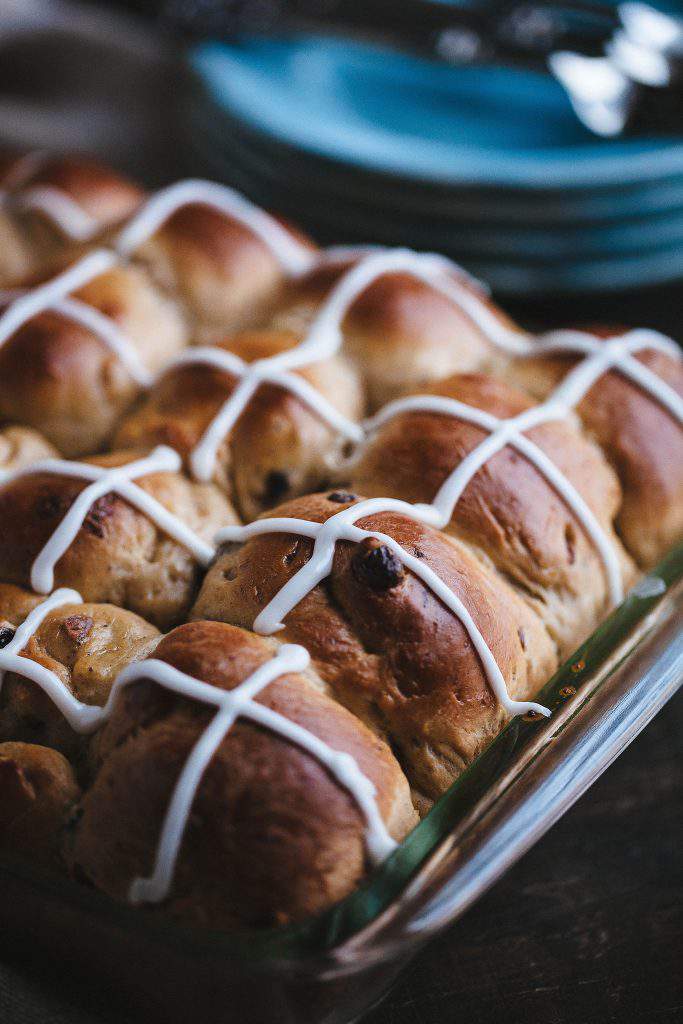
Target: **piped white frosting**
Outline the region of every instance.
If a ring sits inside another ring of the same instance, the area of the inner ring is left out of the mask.
[[[203,540],[180,519],[134,482],[139,477],[159,472],[180,472],[182,461],[176,450],[160,445],[148,456],[111,469],[87,463],[55,459],[44,459],[6,474],[0,479],[3,486],[21,477],[39,474],[52,474],[91,481],[76,498],[60,523],[33,562],[30,575],[32,589],[40,593],[48,593],[53,589],[55,566],[74,541],[93,503],[107,493],[115,493],[144,514],[163,532],[189,551],[200,564],[208,565],[215,553],[214,547]]]
[[[219,410],[190,454],[189,461],[191,471],[196,480],[207,481],[212,478],[219,449],[252,398],[263,384],[275,385],[293,394],[326,424],[346,438],[357,443],[363,439],[363,430],[359,425],[345,416],[320,392],[300,376],[283,369],[271,368],[272,360],[268,357],[249,364],[235,354],[216,347],[194,347],[183,352],[165,369],[164,374],[179,366],[204,365],[212,367],[238,378],[238,384]]]
[[[66,604],[81,604],[83,599],[76,591],[62,587],[30,612],[9,643],[0,650],[0,689],[6,672],[12,672],[37,684],[65,717],[71,727],[80,734],[89,734],[99,728],[110,718],[120,691],[139,680],[150,680],[168,690],[215,707],[217,713],[194,746],[177,781],[165,815],[151,877],[134,879],[129,890],[130,902],[160,902],[169,895],[182,840],[201,779],[222,741],[238,718],[248,719],[299,747],[318,760],[354,799],[365,820],[365,838],[368,855],[376,863],[383,861],[397,846],[387,829],[378,807],[376,788],[349,753],[334,749],[306,728],[254,700],[266,687],[285,674],[304,671],[310,663],[309,653],[299,645],[282,645],[273,656],[234,689],[227,691],[197,679],[160,660],[152,658],[130,664],[119,673],[103,707],[83,703],[74,696],[56,673],[21,654],[46,617],[55,609]]]
[[[38,151],[25,154],[16,160],[2,181],[0,192],[0,203],[8,204],[20,211],[37,211],[47,216],[65,236],[75,241],[85,241],[93,237],[101,228],[100,223],[94,218],[71,196],[65,191],[55,186],[30,184],[31,180],[40,170],[50,157],[47,153]]]
[[[502,421],[462,403],[449,404],[446,399],[440,409],[490,429],[489,436],[460,463],[442,486],[430,505],[415,504],[388,498],[376,498],[363,501],[335,515],[322,524],[286,517],[265,518],[244,526],[229,526],[218,532],[215,543],[243,542],[254,536],[277,532],[304,536],[315,541],[311,558],[282,588],[253,621],[254,631],[270,634],[283,628],[284,617],[331,572],[337,540],[358,541],[371,536],[381,541],[450,608],[464,626],[480,658],[492,691],[510,716],[531,710],[548,714],[538,703],[511,700],[504,679],[491,651],[464,604],[431,569],[386,535],[354,526],[359,517],[395,510],[426,525],[442,529],[450,520],[456,504],[472,476],[494,454],[508,444],[518,449],[541,471],[569,505],[595,545],[604,563],[611,601],[617,603],[623,595],[621,573],[616,553],[593,513],[563,474],[522,432],[542,422],[566,417],[602,374],[613,368],[623,372],[681,421],[683,400],[663,381],[632,356],[641,349],[656,348],[671,354],[673,343],[656,332],[634,331],[604,342],[582,332],[557,332],[545,336],[534,350],[584,352],[587,357],[571,370],[546,402],[511,419]],[[366,276],[360,274],[352,288],[338,292],[339,301],[329,306],[330,320],[318,318],[318,331],[327,332],[327,345],[339,340],[340,324],[352,295],[362,292]],[[439,402],[432,396],[418,396],[394,403],[368,423],[370,429],[412,402]],[[315,321],[307,340],[315,336]]]
[[[310,247],[297,239],[291,232],[265,211],[248,200],[238,192],[226,186],[198,179],[188,179],[171,185],[154,194],[131,219],[119,234],[114,244],[117,251],[122,255],[128,257],[153,236],[178,209],[191,204],[201,204],[212,208],[243,225],[262,241],[280,263],[287,274],[294,275],[309,269],[316,258]]]
[[[234,190],[211,182],[192,179],[176,183],[156,193],[132,217],[114,240],[112,249],[102,248],[96,249],[44,284],[17,296],[0,318],[0,346],[29,320],[48,309],[60,307],[59,312],[86,326],[120,358],[135,380],[142,386],[149,386],[153,379],[142,363],[132,340],[126,337],[112,320],[95,309],[91,315],[84,310],[85,304],[69,299],[70,293],[126,260],[142,245],[181,207],[196,203],[209,206],[244,225],[268,247],[288,275],[295,276],[309,269],[315,260],[314,252],[271,216]],[[58,190],[43,187],[27,190],[18,201],[26,208],[39,209],[47,213],[75,238],[85,239],[92,234],[93,223],[74,201]]]
[[[440,513],[432,505],[413,505],[397,499],[375,498],[362,501],[332,516],[322,524],[286,517],[258,520],[245,526],[225,527],[216,535],[216,543],[241,542],[262,534],[281,533],[304,536],[314,540],[313,551],[309,560],[282,588],[258,615],[253,624],[254,631],[270,636],[284,627],[283,619],[311,590],[331,573],[336,543],[341,540],[359,542],[367,538],[377,539],[383,544],[448,607],[463,625],[481,661],[492,690],[509,715],[516,715],[534,711],[548,716],[548,710],[534,702],[512,700],[509,695],[503,675],[491,651],[468,610],[461,600],[429,566],[408,552],[393,538],[383,533],[359,528],[355,524],[359,518],[392,511],[401,513],[430,526],[438,526]]]
[[[99,221],[93,217],[75,200],[63,190],[52,186],[29,186],[11,197],[12,205],[19,210],[39,212],[49,218],[62,234],[74,241],[84,242],[95,236],[102,229]]]
[[[56,300],[44,308],[57,313],[67,319],[79,324],[87,329],[106,345],[120,361],[134,380],[142,387],[149,387],[153,382],[153,376],[144,365],[136,349],[129,339],[113,320],[94,307],[87,304],[78,299],[69,296],[62,299]],[[9,304],[28,294],[24,289],[0,289],[0,305]],[[9,339],[6,334],[0,342],[0,346]]]
[[[361,770],[352,755],[333,748],[305,728],[254,700],[258,693],[279,677],[290,672],[301,672],[309,665],[310,657],[302,646],[287,644],[281,647],[273,658],[258,669],[234,690],[224,691],[185,674],[162,661],[154,659],[133,664],[124,669],[115,683],[112,699],[118,689],[140,679],[150,679],[166,688],[215,706],[217,713],[192,750],[178,779],[165,817],[152,875],[148,878],[138,878],[132,883],[129,895],[131,902],[159,902],[168,895],[182,838],[201,778],[224,737],[238,718],[245,718],[271,731],[303,749],[325,766],[338,783],[350,793],[365,818],[366,826],[365,838],[369,856],[376,864],[385,859],[397,845],[389,833],[378,808],[375,785]]]
[[[317,259],[319,263],[357,260],[342,275],[319,308],[303,341],[295,348],[249,365],[229,353],[189,352],[185,360],[211,363],[239,377],[238,385],[210,425],[191,457],[192,470],[199,479],[210,479],[219,446],[262,383],[274,383],[293,392],[336,429],[355,441],[361,440],[360,427],[345,418],[304,381],[289,372],[335,355],[343,345],[342,324],[353,303],[371,284],[387,274],[408,273],[450,299],[495,347],[521,359],[560,351],[587,356],[564,379],[544,405],[510,421],[488,420],[489,437],[456,468],[430,506],[400,503],[403,512],[433,526],[442,525],[449,506],[454,506],[472,474],[496,451],[511,443],[534,463],[570,505],[603,557],[613,601],[620,596],[621,582],[603,531],[581,498],[555,466],[522,433],[533,424],[566,415],[606,370],[614,369],[636,383],[673,416],[683,423],[683,399],[667,384],[633,356],[637,351],[652,348],[678,355],[675,343],[654,331],[633,331],[605,342],[581,331],[554,331],[537,338],[506,326],[488,305],[484,290],[470,282],[455,264],[438,254],[396,249],[333,247]],[[313,254],[274,219],[229,188],[191,179],[155,194],[118,235],[114,251],[98,249],[48,283],[17,299],[0,318],[0,343],[40,310],[67,301],[70,292],[135,252],[178,208],[191,202],[208,205],[240,221],[265,242],[291,276],[300,276],[317,262]],[[493,689],[509,713],[538,706],[511,700],[488,648],[458,598],[424,565],[386,537],[390,547],[462,620],[482,660]],[[218,538],[246,539],[249,530],[265,532],[276,529],[292,533],[291,524],[318,544],[318,524],[304,525],[304,521],[270,519],[244,527],[228,527]],[[355,529],[357,540],[367,533],[335,515],[318,548],[318,563],[331,565],[334,529],[341,529],[340,537]],[[272,605],[285,607],[277,596],[256,620],[275,629],[267,614]],[[122,339],[106,330],[110,347],[122,349]],[[37,574],[44,584],[50,577],[50,557],[46,557],[46,568]],[[309,574],[313,581],[298,600],[319,581]],[[397,508],[392,499],[383,499],[389,508]],[[103,482],[91,477],[95,491]],[[117,486],[135,487],[123,480]]]
[[[383,407],[376,416],[366,422],[366,427],[371,433],[390,420],[407,412],[425,411],[453,417],[475,425],[488,432],[488,437],[473,448],[444,481],[432,502],[433,507],[440,513],[439,528],[444,529],[450,521],[460,498],[477,471],[495,454],[508,446],[515,448],[540,472],[561,497],[580,523],[597,550],[604,566],[612,606],[620,603],[623,597],[623,589],[621,569],[615,547],[595,515],[576,488],[538,445],[525,436],[524,432],[543,423],[566,418],[567,411],[553,404],[536,406],[515,417],[500,419],[485,411],[450,398],[428,395],[416,395],[394,401]]]
[[[117,261],[117,255],[106,249],[96,249],[62,272],[36,288],[21,293],[0,316],[0,345],[4,344],[16,331],[33,318],[68,297],[71,293],[115,266]]]
[[[526,354],[531,344],[530,336],[507,327],[488,305],[486,295],[456,264],[439,254],[418,252],[406,248],[382,249],[369,252],[342,274],[318,309],[304,341],[299,348],[300,358],[308,358],[313,351],[316,359],[334,355],[341,348],[343,321],[356,300],[373,284],[387,275],[405,273],[424,283],[453,302],[490,342],[512,354]]]
[[[81,734],[88,734],[100,727],[105,717],[105,709],[78,701],[55,672],[21,654],[46,617],[55,609],[66,604],[82,604],[82,598],[77,591],[61,587],[33,609],[22,624],[16,630],[13,639],[0,650],[0,689],[6,673],[11,672],[30,680],[41,689],[62,713],[72,729]]]

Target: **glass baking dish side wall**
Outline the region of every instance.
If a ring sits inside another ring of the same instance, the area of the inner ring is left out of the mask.
[[[157,915],[122,905],[77,883],[44,875],[29,866],[6,859],[0,865],[4,943],[47,946],[53,958],[72,960],[75,970],[87,968],[132,996],[139,1007],[164,1011],[166,1021],[188,1021],[206,998],[215,1020],[325,1022],[350,1021],[380,997],[420,944],[459,915],[556,820],[628,744],[675,691],[683,676],[683,631],[680,626],[683,597],[683,545],[641,581],[537,695],[552,712],[550,719],[529,715],[514,719],[439,800],[390,858],[355,892],[324,914],[299,924],[261,932],[221,933],[189,930]],[[221,995],[230,999],[223,1018],[217,1008]]]

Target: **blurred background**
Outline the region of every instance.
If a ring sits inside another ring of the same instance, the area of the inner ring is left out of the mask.
[[[122,3],[0,0],[0,145],[93,153],[153,186],[187,175],[204,176],[234,185],[255,200],[302,223],[322,242],[379,242],[445,252],[489,283],[505,305],[528,322],[597,321],[650,323],[680,337],[683,300],[683,5],[670,0],[655,9],[639,3],[537,2],[406,0],[399,4],[375,0],[131,0]]]

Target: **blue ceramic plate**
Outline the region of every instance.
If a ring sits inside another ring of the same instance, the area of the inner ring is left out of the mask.
[[[313,229],[347,241],[351,236],[393,244],[407,244],[420,248],[435,248],[457,253],[459,257],[493,255],[497,257],[563,261],[641,253],[678,243],[683,247],[683,189],[679,186],[677,198],[669,191],[664,211],[648,211],[646,216],[626,217],[588,222],[555,222],[531,218],[487,219],[472,198],[448,214],[444,208],[416,211],[407,199],[393,207],[381,193],[349,194],[342,184],[338,191],[329,188],[329,182],[312,180],[306,175],[291,173],[278,162],[248,155],[238,146],[231,147],[229,159],[217,153],[208,136],[201,135],[203,163],[209,163],[211,175],[236,182],[235,173],[239,174],[239,185],[249,191],[257,184],[267,194],[267,200],[296,220],[310,223]]]
[[[215,166],[225,174],[238,162],[244,169],[268,180],[278,179],[339,201],[371,204],[376,212],[384,216],[411,215],[457,222],[464,218],[484,224],[556,226],[592,222],[620,221],[624,219],[662,214],[683,206],[683,174],[671,178],[595,190],[549,191],[522,191],[491,187],[427,185],[371,172],[362,172],[345,164],[335,163],[275,142],[269,136],[250,130],[215,107],[205,94],[190,104],[187,113],[190,137],[206,151],[211,148]]]
[[[376,172],[453,185],[492,185],[520,189],[589,189],[657,181],[683,174],[683,139],[598,140],[579,124],[560,86],[548,75],[501,68],[453,68],[357,42],[319,37],[299,37],[292,39],[248,39],[234,45],[207,43],[196,48],[189,59],[217,104],[244,123],[302,150]]]

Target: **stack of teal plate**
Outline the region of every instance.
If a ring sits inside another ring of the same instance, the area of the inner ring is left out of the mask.
[[[683,278],[683,112],[680,137],[599,140],[580,125],[560,85],[545,74],[505,68],[455,68],[347,39],[305,36],[283,39],[246,39],[233,44],[203,43],[189,55],[194,84],[187,99],[191,146],[207,173],[307,226],[321,241],[384,243],[445,252],[500,291],[519,295],[621,289]]]

